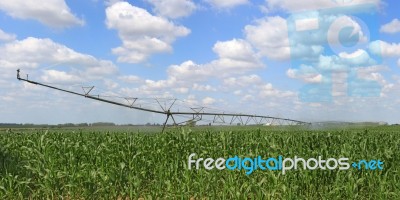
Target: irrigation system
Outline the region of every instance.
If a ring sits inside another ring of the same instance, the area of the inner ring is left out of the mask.
[[[71,94],[94,100],[127,108],[133,109],[156,114],[163,115],[166,117],[162,131],[163,133],[171,117],[174,126],[191,123],[191,124],[195,124],[200,121],[210,122],[208,123],[211,124],[246,125],[308,125],[311,123],[302,121],[285,118],[260,115],[255,115],[239,113],[233,113],[218,111],[211,112],[206,106],[195,106],[197,107],[186,106],[186,109],[176,109],[179,99],[169,99],[168,106],[164,98],[157,98],[119,97],[120,101],[106,98],[111,96],[104,96],[92,94],[91,93],[96,86],[84,87],[82,85],[82,93],[53,86],[49,84],[30,80],[27,74],[25,79],[20,76],[20,69],[17,70],[17,79],[32,84],[52,89]],[[179,122],[175,119],[177,117],[185,118],[185,121]],[[147,106],[150,101],[159,105],[157,106]]]

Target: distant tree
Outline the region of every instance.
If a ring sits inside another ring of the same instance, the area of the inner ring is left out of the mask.
[[[72,123],[67,123],[63,125],[66,127],[74,127],[76,125]]]
[[[93,125],[91,126],[115,126],[115,123],[107,122],[96,122],[91,124]]]
[[[80,127],[85,127],[89,126],[88,123],[78,123],[80,124],[75,124]]]

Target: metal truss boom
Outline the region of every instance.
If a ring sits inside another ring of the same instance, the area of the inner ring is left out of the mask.
[[[28,79],[28,74],[26,78],[20,78],[20,71],[18,68],[17,73],[17,78],[18,80],[27,82],[31,84],[37,85],[64,92],[80,96],[102,102],[124,107],[143,111],[152,113],[161,114],[166,116],[166,120],[163,126],[163,132],[167,124],[170,116],[173,120],[174,125],[177,125],[174,116],[191,116],[189,121],[196,122],[202,120],[204,116],[213,116],[214,118],[213,123],[225,123],[229,120],[229,124],[237,123],[243,125],[248,125],[252,120],[256,124],[269,124],[271,125],[277,123],[277,125],[281,125],[285,124],[292,125],[307,125],[311,123],[291,119],[259,115],[244,114],[238,113],[228,113],[206,112],[202,110],[205,108],[191,108],[192,112],[178,112],[171,111],[171,109],[176,100],[168,107],[165,104],[164,108],[156,98],[157,103],[158,103],[162,110],[158,110],[149,108],[144,108],[140,106],[134,106],[135,103],[138,98],[125,98],[128,104],[118,102],[102,98],[97,95],[90,95],[90,93],[94,88],[94,86],[90,87],[85,87],[90,89],[86,92],[84,87],[84,94],[60,88]]]

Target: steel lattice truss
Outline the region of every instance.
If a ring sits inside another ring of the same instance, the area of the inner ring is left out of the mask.
[[[176,99],[160,98],[154,98],[122,97],[114,95],[106,95],[94,94],[95,85],[87,87],[82,86],[82,92],[78,92],[57,87],[47,84],[34,81],[28,79],[28,74],[25,79],[20,77],[20,71],[18,68],[17,73],[17,78],[18,80],[64,92],[107,103],[132,109],[158,114],[164,115],[166,116],[166,120],[163,125],[163,131],[170,118],[172,119],[172,125],[180,125],[189,123],[194,124],[198,122],[202,122],[210,124],[244,125],[309,125],[310,123],[302,121],[285,118],[260,115],[255,115],[239,113],[231,113],[216,109],[208,108],[209,107],[191,105],[184,101]]]

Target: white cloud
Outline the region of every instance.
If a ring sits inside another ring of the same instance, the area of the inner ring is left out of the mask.
[[[238,96],[242,94],[242,90],[236,90],[232,93],[235,95],[239,95]]]
[[[208,105],[214,104],[216,101],[214,98],[209,97],[205,97],[202,101],[203,104],[207,106]]]
[[[183,99],[184,102],[190,106],[197,106],[199,105],[199,101],[197,99],[195,95],[191,94],[192,95],[188,95],[187,98]]]
[[[189,88],[185,87],[179,87],[172,89],[177,93],[181,94],[185,94],[189,92]]]
[[[400,58],[397,62],[397,64],[400,68]]]
[[[386,84],[387,83],[385,79],[381,73],[380,72],[384,71],[388,71],[389,69],[388,67],[379,65],[375,65],[377,66],[361,67],[357,68],[357,77],[361,78],[359,79],[367,80],[376,81],[382,85]]]
[[[381,29],[380,27],[380,32],[389,33],[391,34],[400,32],[400,20],[399,20],[396,18],[394,19],[390,22],[386,24],[382,25]]]
[[[309,35],[306,37],[293,37],[294,44],[290,45],[288,35],[287,20],[279,16],[275,16],[273,17],[269,17],[263,18],[256,20],[254,24],[245,26],[244,31],[247,42],[248,41],[258,50],[261,55],[274,60],[287,60],[290,58],[308,58],[311,56],[317,56],[321,54],[323,50],[323,46],[320,46],[323,41],[321,38],[324,36],[319,32],[316,32],[315,35]]]
[[[323,0],[318,1],[306,0],[300,2],[300,1],[280,0],[266,0],[268,9],[270,10],[277,9],[282,9],[286,11],[296,11],[309,10],[327,7],[334,4],[333,1]]]
[[[4,41],[7,42],[12,41],[16,39],[16,35],[7,33],[0,29],[0,41]]]
[[[390,69],[389,67],[381,65],[375,65],[377,66],[362,67],[356,68],[357,77],[361,80],[371,81],[375,83],[379,84],[380,88],[379,87],[380,93],[380,97],[385,97],[389,95],[391,95],[391,90],[394,86],[394,84],[390,83],[386,80],[384,76],[381,72],[385,71],[389,71]],[[362,86],[362,85],[359,87],[364,87],[369,90],[374,90],[374,89],[370,84],[369,86],[367,82],[366,86]]]
[[[376,61],[370,57],[368,53],[364,50],[360,49],[350,54],[346,53],[339,53],[339,56],[336,55],[326,56],[321,55],[318,61],[311,65],[303,65],[296,69],[290,69],[286,72],[288,77],[298,79],[306,83],[319,84],[313,86],[304,93],[303,95],[309,95],[312,99],[314,95],[319,95],[317,91],[326,91],[334,97],[334,103],[337,103],[337,98],[352,98],[352,96],[348,96],[348,94],[374,96],[378,95],[382,96],[385,95],[385,91],[380,88],[386,88],[389,84],[380,72],[388,69],[387,67],[379,65],[378,66]],[[315,87],[320,87],[317,90]],[[316,89],[310,89],[314,87]]]
[[[103,82],[104,86],[105,85],[108,90],[113,90],[118,88],[119,86],[119,84],[115,82],[111,79],[104,79]]]
[[[253,95],[247,94],[248,95],[244,95],[241,99],[242,102],[246,102],[255,100],[256,99]]]
[[[400,56],[400,44],[398,43],[389,43],[384,41],[378,40],[370,43],[369,47],[369,51],[374,54],[378,55],[382,55],[384,57],[395,57]]]
[[[357,51],[351,53],[343,52],[339,53],[339,57],[341,58],[348,59],[359,58],[364,55],[368,55],[365,50],[360,49],[356,50]]]
[[[365,67],[370,66],[376,64],[376,61],[371,58],[369,54],[365,50],[361,49],[359,49],[351,53],[343,52],[339,53],[338,58],[338,62],[344,65],[348,65],[350,67],[354,66],[357,67]]]
[[[172,86],[175,81],[174,79],[169,79],[171,80],[162,80],[158,81],[150,80],[145,80],[145,82],[146,84],[141,88],[146,89],[146,91],[155,91],[167,88],[170,86]]]
[[[357,50],[357,51],[351,54],[343,53],[339,53],[339,56],[335,55],[329,56],[325,56],[321,55],[319,58],[318,63],[313,67],[316,67],[316,69],[327,71],[345,71],[349,70],[354,67],[365,67],[375,65],[377,64],[377,62],[369,56],[369,54],[364,50]],[[354,56],[357,55],[359,56]]]
[[[209,71],[207,71],[207,68],[201,65],[199,65],[190,60],[186,61],[179,65],[174,65],[170,66],[167,70],[169,77],[180,78],[178,79],[197,81],[201,81],[207,79],[213,73]]]
[[[154,11],[159,15],[170,18],[174,19],[188,16],[196,9],[196,5],[191,1],[193,0],[148,0],[154,7]]]
[[[116,67],[113,62],[105,60],[101,60],[94,58],[95,59],[87,62],[89,63],[83,64],[82,62],[82,64],[86,69],[85,73],[83,74],[89,78],[100,79],[105,76],[111,75],[115,75],[118,71],[117,65]]]
[[[317,70],[312,67],[303,65],[300,69],[288,69],[286,73],[289,78],[298,79],[299,79],[307,83],[318,83],[322,82],[322,76]]]
[[[31,37],[25,38],[27,39],[12,42],[6,44],[0,48],[2,53],[0,56],[1,60],[14,61],[17,67],[18,62],[25,61],[30,63],[36,67],[39,63],[47,64],[62,63],[70,62],[68,63],[77,63],[83,61],[93,60],[94,58],[86,55],[80,54],[70,49],[63,45],[54,42],[50,39],[42,39]]]
[[[79,53],[61,44],[55,42],[50,39],[42,39],[29,37],[23,40],[17,40],[0,46],[0,69],[8,69],[6,70],[21,68],[23,71],[29,69],[35,69],[39,67],[58,66],[62,66],[70,68],[72,73],[76,76],[84,76],[88,79],[98,79],[104,76],[115,74],[118,70],[116,66],[110,61],[97,59],[90,55]],[[67,75],[57,71],[45,70],[43,78],[47,80],[55,80],[54,77],[65,77],[67,78],[61,78],[60,81],[78,80],[79,79],[64,76]]]
[[[339,17],[332,15],[323,15],[317,12],[311,12],[309,13],[299,13],[287,20],[280,16],[266,17],[255,20],[252,24],[245,26],[244,31],[245,37],[259,52],[259,54],[273,60],[288,60],[289,58],[304,61],[308,61],[318,59],[319,55],[323,54],[325,46],[329,45],[332,51],[337,54],[344,50],[342,42],[357,42],[357,46],[348,49],[348,51],[353,51],[355,47],[361,48],[366,45],[368,40],[359,23],[354,19],[348,16],[343,16]],[[348,37],[346,41],[338,37],[340,32],[345,27],[353,27],[351,35],[359,37]],[[302,29],[314,28],[317,27],[314,31],[300,31],[295,28]],[[353,40],[358,39],[357,41]]]
[[[320,9],[334,8],[338,7],[347,6],[352,6],[370,3],[375,4],[379,4],[381,0],[349,0],[351,1],[345,0],[317,0],[319,1],[311,0],[296,1],[288,0],[266,0],[268,10],[275,10],[280,9],[286,11],[292,12],[297,11],[306,11]]]
[[[251,47],[245,40],[234,39],[223,42],[218,42],[214,45],[213,49],[219,58],[204,64],[197,64],[192,61],[186,61],[178,65],[172,65],[167,68],[167,78],[163,80],[145,80],[143,85],[139,86],[137,90],[146,95],[153,95],[172,90],[177,93],[183,94],[191,91],[189,90],[208,92],[216,91],[216,88],[208,84],[202,84],[202,82],[206,82],[211,79],[215,79],[219,80],[234,75],[240,75],[256,69],[262,68],[263,65],[259,59],[255,55],[255,53]],[[252,81],[261,79],[255,75],[250,75],[239,78],[242,84]],[[131,77],[123,77],[122,79],[127,80],[131,79]]]
[[[247,0],[207,0],[205,1],[209,3],[213,6],[219,8],[232,8],[241,5],[249,3],[249,1]]]
[[[263,82],[261,77],[257,75],[253,74],[254,75],[249,75],[237,77],[230,77],[223,80],[223,85],[230,87],[245,87],[251,85],[255,85],[260,84]]]
[[[261,102],[268,102],[275,105],[281,105],[282,101],[288,101],[296,99],[296,93],[288,90],[281,90],[275,87],[270,83],[266,82],[259,76],[255,74],[251,74],[253,75],[248,75],[233,77],[226,78],[222,80],[222,87],[220,87],[223,91],[227,93],[231,93],[236,96],[241,97],[240,100],[241,103],[254,103],[259,104]],[[250,102],[256,99],[257,97],[257,102]],[[256,108],[254,111],[258,112]],[[254,106],[259,107],[259,105]],[[264,103],[260,104],[264,105]]]
[[[294,97],[295,95],[295,93],[290,91],[281,91],[273,87],[274,86],[270,83],[268,83],[263,85],[262,85],[258,87],[259,89],[259,96],[263,98],[268,97],[285,98],[290,97]]]
[[[279,16],[274,17],[269,17],[257,20],[255,25],[247,25],[244,29],[246,39],[260,51],[262,55],[269,57],[267,58],[282,60],[290,58],[290,50],[288,36],[288,32],[286,20]]]
[[[105,0],[105,4],[106,6],[110,6],[116,3],[124,1],[122,0]]]
[[[254,51],[251,45],[245,41],[240,39],[234,39],[232,40],[223,42],[219,41],[214,45],[213,50],[220,58],[224,58],[234,60],[239,60],[252,62],[257,59]]]
[[[304,82],[309,83],[321,83],[325,81],[329,81],[329,79],[324,79],[325,74],[340,73],[345,72],[347,73],[351,70],[355,68],[365,68],[374,66],[378,63],[370,57],[368,53],[365,50],[359,49],[352,53],[348,53],[342,52],[338,55],[334,55],[328,56],[320,55],[318,59],[315,63],[308,65],[302,65],[297,68],[293,69],[293,68],[287,70],[286,74],[290,78],[298,79]]]
[[[145,61],[151,54],[158,53],[172,52],[172,44],[177,37],[182,37],[189,34],[190,30],[183,26],[178,26],[164,18],[152,15],[144,9],[132,5],[127,2],[118,2],[106,8],[106,24],[109,29],[116,29],[123,44],[119,47],[115,48],[112,50],[114,54],[118,55],[118,61],[120,62],[137,63]]]
[[[64,0],[43,0],[39,1],[29,0],[2,0],[0,3],[0,9],[7,13],[9,15],[16,18],[25,19],[33,19],[38,21],[48,26],[56,28],[64,28],[73,26],[78,25],[84,25],[84,21],[78,18],[73,14],[68,6]]]
[[[127,75],[123,76],[117,77],[121,80],[127,83],[139,83],[143,81],[143,79],[138,76],[132,75]]]
[[[215,53],[219,56],[219,59],[210,62],[202,65],[197,64],[192,61],[188,61],[184,62],[180,65],[174,65],[169,67],[167,72],[170,77],[174,77],[178,80],[187,80],[198,81],[205,80],[211,77],[225,77],[229,76],[233,74],[242,74],[251,70],[258,69],[264,66],[263,65],[256,55],[252,48],[250,44],[243,40],[237,39],[232,40],[223,42],[218,42],[214,45],[213,49]]]
[[[41,78],[44,82],[53,83],[53,82],[62,83],[72,83],[81,82],[82,80],[79,76],[75,75],[69,74],[63,71],[53,70],[44,70],[44,72]]]
[[[308,81],[310,83],[318,83],[322,82],[322,76],[323,75],[319,74],[313,77],[311,77],[305,80]]]
[[[194,83],[192,87],[193,90],[200,91],[206,91],[210,92],[211,91],[217,91],[216,88],[212,87],[214,86],[208,85],[203,85],[195,83]]]

